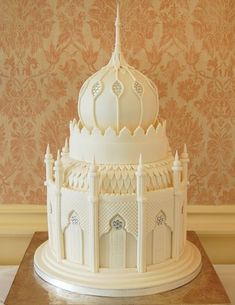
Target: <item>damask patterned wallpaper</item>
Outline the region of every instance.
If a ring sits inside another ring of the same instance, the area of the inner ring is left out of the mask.
[[[43,155],[48,142],[55,156],[57,148],[62,146],[68,133],[68,121],[77,116],[77,96],[82,83],[109,60],[114,42],[114,26],[116,3],[112,0],[0,0],[0,153],[0,203],[24,203],[45,204]],[[154,81],[159,88],[161,117],[167,118],[168,132],[172,149],[181,148],[187,142],[190,155],[190,175],[189,204],[235,204],[235,20],[235,0],[121,0],[122,40],[124,53],[129,63],[139,69]]]

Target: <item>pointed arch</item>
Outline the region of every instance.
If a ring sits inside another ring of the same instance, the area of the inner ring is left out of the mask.
[[[109,221],[109,231],[101,236],[100,241],[100,267],[112,268],[116,268],[120,269],[128,267],[136,267],[136,240],[134,236],[128,232],[127,232],[125,227],[126,225],[125,221],[118,213]]]
[[[161,210],[157,215],[155,221],[155,227],[153,231],[153,264],[159,263],[171,257],[171,230],[169,226],[167,225],[166,221],[167,219],[165,213]]]
[[[83,231],[81,228],[79,219],[78,214],[74,211],[72,211],[69,216],[68,219],[68,224],[65,229],[64,232],[65,258],[69,260],[76,263],[83,264],[83,255],[84,251],[83,242]]]
[[[149,232],[147,240],[148,247],[147,260],[148,265],[152,264],[156,264],[164,261],[172,257],[172,234],[171,229],[167,224],[167,220],[166,215],[161,209],[157,215],[156,214],[155,220],[155,224],[154,229],[150,232]]]

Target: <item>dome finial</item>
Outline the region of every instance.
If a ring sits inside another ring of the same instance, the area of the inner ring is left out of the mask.
[[[114,53],[119,54],[120,54],[121,50],[120,32],[121,23],[120,21],[119,6],[119,0],[117,0],[117,9],[115,25],[115,46]]]

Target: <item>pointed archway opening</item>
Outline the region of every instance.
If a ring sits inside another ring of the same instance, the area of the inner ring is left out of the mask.
[[[74,210],[70,215],[68,220],[68,224],[65,229],[64,232],[65,256],[66,258],[67,259],[72,262],[83,264],[83,231],[81,228],[78,215]]]
[[[134,236],[130,233],[126,231],[125,224],[125,220],[117,213],[110,221],[110,227],[109,231],[101,236],[100,241],[100,267],[112,268],[117,269],[136,267],[136,240]]]
[[[147,261],[148,265],[157,264],[162,262],[172,257],[172,233],[170,227],[168,226],[166,221],[167,221],[165,213],[161,210],[156,216],[155,221],[155,225],[152,231],[148,233],[148,238],[147,242],[148,244]]]

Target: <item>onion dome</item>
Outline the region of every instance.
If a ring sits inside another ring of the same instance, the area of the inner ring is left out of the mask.
[[[80,91],[78,103],[78,113],[83,126],[89,129],[96,127],[103,131],[111,126],[117,133],[124,127],[128,128],[130,131],[134,131],[137,127],[141,127],[145,130],[156,122],[159,109],[158,91],[153,82],[140,72],[127,64],[121,51],[120,34],[119,4],[117,10],[117,15],[115,25],[116,30],[115,47],[110,60],[108,64],[102,68],[85,81]]]

